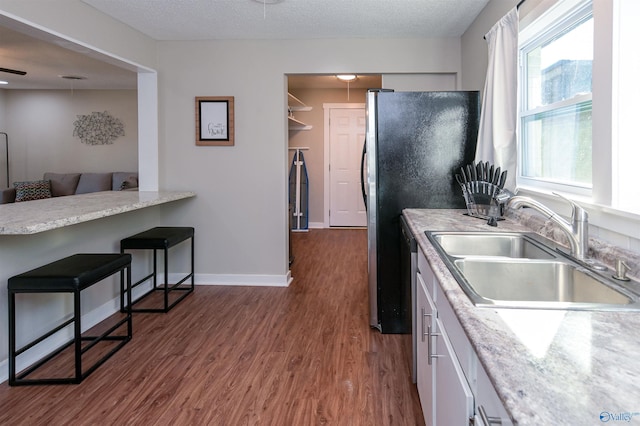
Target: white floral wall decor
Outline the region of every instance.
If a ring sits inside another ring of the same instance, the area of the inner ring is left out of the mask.
[[[82,143],[90,145],[96,145],[113,144],[118,137],[125,135],[124,129],[124,125],[120,119],[112,116],[106,111],[102,112],[93,112],[89,115],[77,115],[78,119],[73,123],[74,127],[73,136],[79,137]]]

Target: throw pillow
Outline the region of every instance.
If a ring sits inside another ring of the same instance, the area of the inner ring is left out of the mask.
[[[114,172],[112,182],[112,190],[122,190],[134,188],[138,188],[138,182],[137,173],[133,172]]]
[[[40,199],[51,198],[50,181],[48,180],[41,180],[37,181],[32,181],[14,182],[14,187],[16,190],[16,195],[15,202],[27,201]]]
[[[44,173],[44,180],[51,180],[51,193],[53,197],[73,195],[76,191],[80,177],[80,173],[64,173],[60,174],[56,173]]]
[[[110,191],[112,188],[112,173],[82,173],[75,193],[80,194],[95,192],[106,191]]]

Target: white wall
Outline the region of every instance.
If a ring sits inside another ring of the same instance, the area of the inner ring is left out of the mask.
[[[399,72],[422,73],[437,72],[458,73],[460,65],[460,46],[458,38],[432,40],[317,40],[159,42],[160,132],[160,151],[161,187],[168,189],[192,189],[198,194],[197,199],[177,215],[166,219],[168,223],[189,223],[196,227],[198,252],[195,267],[215,281],[218,274],[241,274],[251,281],[252,275],[285,276],[288,270],[287,235],[287,99],[286,74],[353,72],[378,74]],[[235,96],[235,147],[195,147],[194,100],[195,96]]]
[[[45,172],[87,172],[138,171],[138,163],[137,94],[135,90],[74,90],[73,92],[64,90],[6,90],[6,131],[10,136],[10,153],[11,181],[30,180],[41,179]],[[89,145],[82,143],[77,136],[73,136],[74,124],[78,116],[105,111],[123,122],[125,135],[116,139],[113,144],[103,145]]]

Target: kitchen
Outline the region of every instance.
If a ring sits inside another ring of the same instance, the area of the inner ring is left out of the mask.
[[[18,1],[2,1],[0,7],[15,15],[143,64],[163,71],[159,83],[163,100],[160,107],[162,129],[160,133],[159,186],[169,189],[189,189],[198,193],[198,206],[167,212],[164,221],[194,225],[202,231],[199,264],[204,266],[202,282],[236,281],[286,283],[288,279],[286,217],[287,196],[284,186],[286,128],[284,122],[286,95],[284,74],[347,71],[389,73],[457,73],[461,89],[481,90],[486,66],[486,44],[482,39],[483,33],[518,2],[491,1],[462,38],[431,40],[373,40],[308,41],[294,40],[281,42],[277,45],[264,41],[209,41],[189,42],[171,41],[156,43],[78,2],[68,2],[69,13],[62,17],[52,5],[43,2],[36,8]],[[237,138],[246,142],[233,148],[196,149],[188,136],[192,130],[193,97],[203,94],[230,94],[236,96]],[[256,179],[239,178],[231,184],[228,179],[212,180],[205,171],[214,169],[222,176],[234,176],[240,166],[250,168],[261,183],[255,186]],[[368,52],[378,52],[387,59],[384,65],[373,59]],[[89,29],[82,23],[89,19],[97,24]],[[217,54],[200,56],[194,53],[206,50]],[[334,52],[335,58],[328,61],[326,51]],[[627,221],[632,234],[634,220]],[[229,58],[220,64],[219,57]],[[614,238],[625,233],[617,231]],[[634,244],[631,239],[623,244]]]

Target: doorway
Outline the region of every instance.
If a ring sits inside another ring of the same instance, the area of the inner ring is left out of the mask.
[[[299,101],[297,105],[290,103],[290,113],[297,122],[290,121],[288,136],[288,148],[302,147],[307,148],[304,152],[305,165],[308,173],[309,230],[316,228],[349,227],[349,224],[337,225],[330,223],[331,186],[329,171],[330,157],[329,116],[326,112],[326,107],[339,107],[348,109],[359,108],[364,111],[367,89],[381,87],[382,75],[358,75],[356,80],[348,84],[337,79],[336,74],[287,74],[287,88],[289,93]],[[364,141],[364,128],[361,136],[354,136],[354,143],[358,147],[350,150],[353,154],[353,169],[356,190],[342,196],[350,198],[351,203],[356,206],[353,210],[365,210],[359,185],[361,151]],[[289,157],[287,163],[287,176],[291,169],[293,150],[289,150]],[[350,226],[364,226],[366,222],[358,224],[350,224]]]

